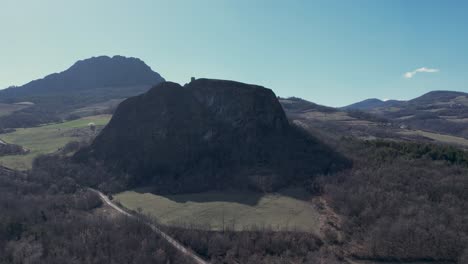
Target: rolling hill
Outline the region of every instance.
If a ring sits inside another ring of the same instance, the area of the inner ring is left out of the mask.
[[[468,93],[449,91],[432,91],[414,99],[406,101],[394,101],[378,102],[372,99],[367,100],[341,108],[344,110],[361,110],[391,120],[391,122],[401,127],[406,127],[412,129],[424,130],[429,132],[440,133],[461,137],[468,138]],[[375,103],[367,103],[370,101]]]
[[[366,110],[343,108],[335,108],[323,106],[298,98],[280,98],[279,100],[289,120],[309,131],[322,140],[338,148],[342,147],[339,145],[335,145],[336,139],[344,137],[354,137],[367,140],[376,139],[382,139],[419,142],[444,144],[453,145],[466,149],[468,148],[468,139],[454,133],[449,130],[454,128],[453,124],[446,126],[441,125],[438,129],[431,130],[411,125],[405,119],[401,120],[396,118],[391,117],[398,108],[377,108],[372,110]],[[450,122],[441,120],[435,121],[429,121],[426,125],[438,122]],[[388,109],[387,114],[382,114],[382,109]]]
[[[370,98],[372,99],[367,99],[344,107],[342,107],[342,109],[349,110],[368,110],[381,107],[390,107],[395,105],[399,105],[402,101],[394,100],[386,100],[386,101],[375,98]]]

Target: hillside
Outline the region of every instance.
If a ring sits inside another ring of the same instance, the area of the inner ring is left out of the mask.
[[[468,93],[449,91],[432,91],[414,99],[406,101],[390,101],[374,104],[365,104],[366,100],[343,108],[345,110],[351,110],[356,109],[365,111],[390,120],[396,125],[413,129],[423,130],[430,132],[446,134],[459,137],[468,138]]]
[[[349,105],[342,108],[345,109],[350,109],[365,110],[383,106],[385,103],[386,102],[376,98],[370,98],[372,99],[368,99]]]
[[[451,103],[455,103],[457,100],[467,96],[468,94],[466,93],[454,91],[431,91],[421,96],[416,98],[409,101],[407,102],[410,104],[436,104]]]
[[[21,86],[8,88],[0,91],[0,104],[13,105],[23,102],[30,102],[27,106],[8,113],[0,117],[0,127],[27,127],[40,124],[60,121],[77,117],[74,110],[113,99],[122,99],[145,92],[152,86],[165,80],[139,59],[120,56],[109,57],[105,56],[99,56],[79,61],[63,72],[51,74],[41,79],[35,80]]]
[[[464,149],[468,149],[468,139],[462,137],[448,132],[423,130],[413,126],[408,126],[406,122],[383,115],[379,112],[375,111],[374,112],[355,109],[334,108],[323,106],[298,98],[280,98],[279,100],[289,120],[305,129],[329,144],[337,148],[341,148],[341,144],[336,145],[336,139],[343,137],[354,137],[366,140],[371,139],[384,139],[404,141],[433,143],[458,146]],[[449,129],[455,126],[442,127],[442,128]]]
[[[327,147],[298,128],[290,125],[275,95],[270,89],[231,81],[200,79],[183,86],[175,83],[165,82],[153,88],[145,94],[128,99],[120,104],[110,122],[89,148],[78,153],[76,157],[82,160],[95,159],[118,171],[124,171],[132,175],[126,179],[117,179],[127,186],[136,186],[148,183],[157,187],[157,192],[190,192],[231,187],[246,188],[268,191],[296,182],[302,182],[317,174],[328,173],[344,165],[346,161]]]
[[[27,99],[37,96],[47,96],[78,92],[86,90],[96,89],[110,87],[131,87],[145,85],[154,85],[165,80],[159,74],[155,72],[141,60],[136,58],[129,58],[121,56],[107,57],[109,56],[99,56],[83,60],[78,61],[65,71],[48,75],[44,78],[32,81],[24,85],[16,87],[11,87],[0,91],[0,101],[5,102],[13,102],[30,101]]]
[[[89,116],[74,120],[61,123],[40,126],[28,128],[20,128],[8,133],[0,134],[0,141],[7,143],[4,145],[0,144],[0,166],[3,166],[20,171],[31,169],[34,159],[40,155],[47,154],[56,153],[61,150],[72,147],[74,145],[66,145],[72,142],[71,144],[91,140],[107,123],[110,119],[110,115],[98,115],[96,116]],[[89,124],[94,123],[96,127],[96,131],[91,131]],[[19,149],[23,151],[16,151],[12,153],[11,146],[17,146],[12,149]]]

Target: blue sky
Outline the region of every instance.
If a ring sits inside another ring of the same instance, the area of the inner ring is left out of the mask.
[[[192,76],[235,80],[262,85],[272,89],[280,96],[296,96],[326,105],[341,106],[367,98],[410,99],[432,90],[455,90],[468,92],[468,6],[468,2],[461,1],[333,0],[315,1],[275,0],[169,0],[165,1],[149,0],[85,0],[75,1],[53,0],[0,0],[0,88],[21,84],[67,68],[77,60],[100,55],[119,55],[139,57],[168,80],[184,83]]]

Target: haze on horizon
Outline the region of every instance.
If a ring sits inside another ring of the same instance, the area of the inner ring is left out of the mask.
[[[323,105],[342,106],[368,98],[409,99],[433,90],[451,90],[468,92],[468,30],[467,3],[439,1],[373,1],[369,0],[349,1],[234,1],[169,1],[89,0],[68,2],[56,0],[34,1],[0,0],[0,30],[2,40],[0,44],[0,88],[23,84],[51,73],[65,70],[78,60],[101,55],[120,55],[140,58],[166,79],[184,84],[191,76],[227,79],[262,85],[272,89],[280,96],[297,96]]]

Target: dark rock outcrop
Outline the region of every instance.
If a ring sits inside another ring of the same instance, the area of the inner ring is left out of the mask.
[[[343,159],[299,128],[290,125],[276,96],[270,89],[231,81],[200,79],[183,86],[175,83],[165,82],[153,88],[145,94],[128,99],[120,104],[112,119],[90,147],[77,153],[75,157],[79,159],[97,159],[114,170],[126,172],[126,179],[112,179],[119,181],[125,180],[127,185],[134,186],[145,184],[153,184],[159,192],[193,192],[214,189],[252,187],[259,190],[268,191],[293,183],[303,182],[317,174],[329,172],[346,163]]]

